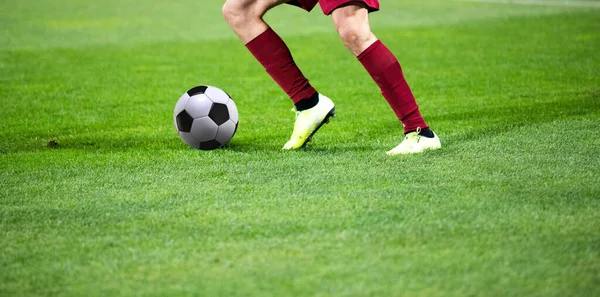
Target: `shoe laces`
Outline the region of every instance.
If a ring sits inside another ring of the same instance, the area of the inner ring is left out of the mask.
[[[420,127],[417,127],[417,130],[413,132],[408,133],[405,137],[405,140],[409,140],[418,143],[421,137],[420,133],[421,129]]]
[[[301,112],[302,111],[299,111],[295,108],[297,107],[293,107],[291,110],[294,114],[295,112],[295,119],[297,120]]]

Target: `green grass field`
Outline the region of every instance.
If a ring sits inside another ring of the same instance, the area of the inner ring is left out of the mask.
[[[318,133],[305,151],[281,152],[295,121],[291,102],[235,37],[220,15],[221,0],[132,1],[21,0],[1,2],[0,161],[0,296],[549,296],[600,296],[600,1],[539,1],[532,5],[429,0],[382,1],[383,10],[371,16],[373,30],[399,58],[426,120],[441,138],[444,149],[414,156],[388,157],[384,152],[401,142],[402,127],[360,63],[343,47],[328,17],[316,10],[309,14],[292,7],[277,7],[266,18],[291,47],[297,62],[317,89],[337,101],[337,118]],[[190,87],[206,83],[225,89],[236,101],[240,114],[239,132],[224,150],[195,151],[180,141],[173,127],[172,110],[179,96]]]

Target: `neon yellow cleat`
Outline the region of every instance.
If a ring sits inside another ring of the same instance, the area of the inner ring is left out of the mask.
[[[319,94],[319,101],[316,106],[306,110],[297,113],[293,132],[289,141],[284,145],[283,150],[289,150],[301,148],[311,141],[312,136],[315,134],[322,125],[329,122],[329,118],[335,115],[335,106],[331,99]]]
[[[420,128],[414,132],[408,133],[400,144],[391,150],[387,152],[387,155],[394,156],[392,155],[407,154],[420,153],[427,150],[433,150],[441,148],[441,144],[438,137],[434,132],[434,137],[430,138],[419,135]]]

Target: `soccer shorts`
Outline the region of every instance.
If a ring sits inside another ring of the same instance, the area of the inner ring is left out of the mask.
[[[357,2],[362,2],[370,12],[377,11],[379,10],[379,0],[292,0],[287,3],[289,4],[298,6],[305,10],[310,11],[319,3],[324,14],[329,16],[335,9],[348,3]]]

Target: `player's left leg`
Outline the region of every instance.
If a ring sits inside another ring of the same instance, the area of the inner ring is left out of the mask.
[[[383,95],[403,125],[405,134],[404,142],[388,152],[389,155],[416,153],[426,150],[440,148],[439,138],[431,131],[421,115],[414,97],[404,77],[400,64],[393,54],[371,31],[368,16],[370,10],[378,10],[378,2],[373,0],[355,1],[333,0],[323,0],[321,5],[325,13],[329,13],[328,9],[333,9],[331,13],[335,27],[339,34],[344,44],[359,60],[380,88]],[[328,3],[332,3],[338,7],[328,7]],[[373,3],[377,5],[373,8]]]
[[[316,4],[317,0],[227,0],[223,8],[223,15],[228,23],[248,49],[274,80],[289,96],[298,111],[291,139],[284,145],[283,149],[295,149],[303,147],[310,140],[312,136],[334,114],[334,104],[330,99],[318,93],[311,85],[308,80],[302,73],[296,64],[288,47],[275,31],[262,19],[266,12],[279,5],[286,3],[294,4],[306,10],[311,10]]]

